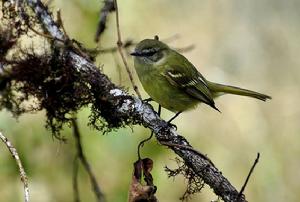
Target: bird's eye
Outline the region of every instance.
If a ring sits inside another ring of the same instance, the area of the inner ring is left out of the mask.
[[[155,49],[145,49],[142,51],[142,55],[147,57],[151,57],[152,56],[156,53],[159,52]]]

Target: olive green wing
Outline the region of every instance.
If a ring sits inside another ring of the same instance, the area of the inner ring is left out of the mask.
[[[188,65],[193,65],[190,63],[186,63],[182,65],[184,66],[178,66],[178,64],[174,65],[166,65],[166,67],[162,73],[163,76],[168,80],[170,84],[175,86],[181,89],[189,95],[198,100],[206,104],[219,111],[215,106],[215,104],[211,93],[207,85],[205,78],[198,72],[194,66],[185,66]]]

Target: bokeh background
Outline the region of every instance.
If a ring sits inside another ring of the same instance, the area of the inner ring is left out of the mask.
[[[194,49],[184,54],[198,69],[207,78],[214,81],[245,87],[271,95],[274,99],[265,103],[252,99],[230,95],[219,98],[216,103],[222,114],[203,105],[192,111],[184,113],[175,122],[178,127],[178,131],[186,137],[194,147],[208,155],[222,172],[237,188],[241,187],[257,153],[261,152],[261,158],[247,187],[245,193],[249,201],[284,201],[295,202],[300,200],[300,109],[299,105],[300,95],[300,11],[300,1],[296,0],[234,0],[230,1],[192,0],[187,1],[177,0],[128,0],[119,2],[121,28],[123,39],[130,39],[137,41],[159,35],[161,39],[168,38],[176,34],[181,36],[168,44],[176,49],[195,44]],[[23,115],[16,120],[10,113],[3,110],[0,114],[0,128],[18,149],[29,177],[32,202],[73,201],[72,184],[72,169],[75,150],[70,128],[66,127],[62,134],[69,139],[66,145],[52,138],[51,133],[44,128],[45,120],[45,112]],[[85,154],[89,160],[108,201],[119,202],[127,200],[127,194],[132,172],[132,164],[136,159],[136,149],[138,142],[148,135],[150,131],[138,126],[122,129],[103,135],[87,126],[89,110],[84,108],[79,115],[79,122]],[[55,10],[60,7],[66,29],[71,37],[90,47],[95,47],[94,38],[99,11],[103,1],[95,0],[54,0],[49,6]],[[177,201],[186,188],[186,181],[182,178],[168,179],[163,166],[175,167],[173,151],[160,147],[154,139],[143,148],[143,155],[154,159],[154,180],[158,188],[157,195],[160,201],[170,202]],[[15,163],[5,147],[1,142],[0,147],[0,201],[13,202],[23,200],[23,190]],[[130,88],[128,77],[123,69],[120,80],[117,65],[122,64],[118,55],[104,54],[98,57],[97,64],[104,65],[103,70],[115,82]],[[102,48],[116,46],[116,35],[115,18],[112,14],[109,18],[107,29],[98,45]],[[79,181],[82,201],[94,201],[87,175],[80,166]],[[201,193],[192,197],[190,201],[209,201],[218,199],[207,185]],[[164,110],[162,117],[168,119],[172,114]],[[132,58],[128,56],[129,63],[132,68]],[[148,96],[143,92],[144,98]]]

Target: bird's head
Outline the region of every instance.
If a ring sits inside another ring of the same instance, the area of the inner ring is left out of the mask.
[[[167,45],[160,41],[156,38],[157,39],[145,39],[138,43],[136,46],[135,50],[130,54],[133,56],[141,63],[147,64],[151,64],[150,65],[158,62],[165,57],[169,48]]]

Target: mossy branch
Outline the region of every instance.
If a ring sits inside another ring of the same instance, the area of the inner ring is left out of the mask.
[[[25,6],[23,3],[27,4],[32,10],[44,33],[52,37],[51,45],[53,49],[58,51],[58,55],[57,60],[64,60],[60,63],[63,70],[69,69],[67,73],[73,73],[75,78],[68,76],[70,82],[76,83],[68,87],[72,91],[81,86],[85,87],[87,91],[83,90],[83,95],[87,96],[79,102],[81,106],[72,106],[76,103],[76,97],[72,97],[73,100],[69,100],[61,99],[58,105],[63,109],[68,109],[63,103],[71,104],[72,108],[70,108],[69,113],[78,110],[80,107],[92,104],[92,110],[94,114],[91,121],[94,125],[100,118],[105,119],[108,128],[115,128],[128,125],[139,124],[152,130],[155,134],[156,138],[162,145],[166,145],[182,158],[186,166],[192,170],[196,175],[202,179],[204,183],[209,185],[220,198],[227,202],[238,201],[246,201],[244,194],[237,191],[237,190],[207,158],[192,149],[190,143],[165,121],[161,119],[151,106],[135,96],[130,95],[125,91],[116,85],[104,74],[97,67],[91,59],[69,43],[69,37],[62,32],[60,27],[53,19],[51,14],[41,1],[37,0],[26,0],[18,6]],[[34,95],[37,94],[41,96],[39,100],[49,101],[49,94],[45,93],[42,88],[36,90]],[[34,85],[31,87],[36,87],[41,85],[48,79],[44,79],[42,83],[27,83]],[[62,72],[60,66],[56,65],[56,73]],[[61,96],[57,89],[51,89],[58,93],[53,95],[59,97]],[[49,110],[56,110],[55,107],[49,108],[45,108],[49,114]],[[54,86],[56,80],[51,78],[50,80]],[[19,9],[18,12],[26,12],[26,9]],[[22,16],[31,14],[21,13]],[[49,61],[53,61],[53,55]],[[62,82],[58,77],[58,82]],[[49,71],[54,69],[48,69]]]

